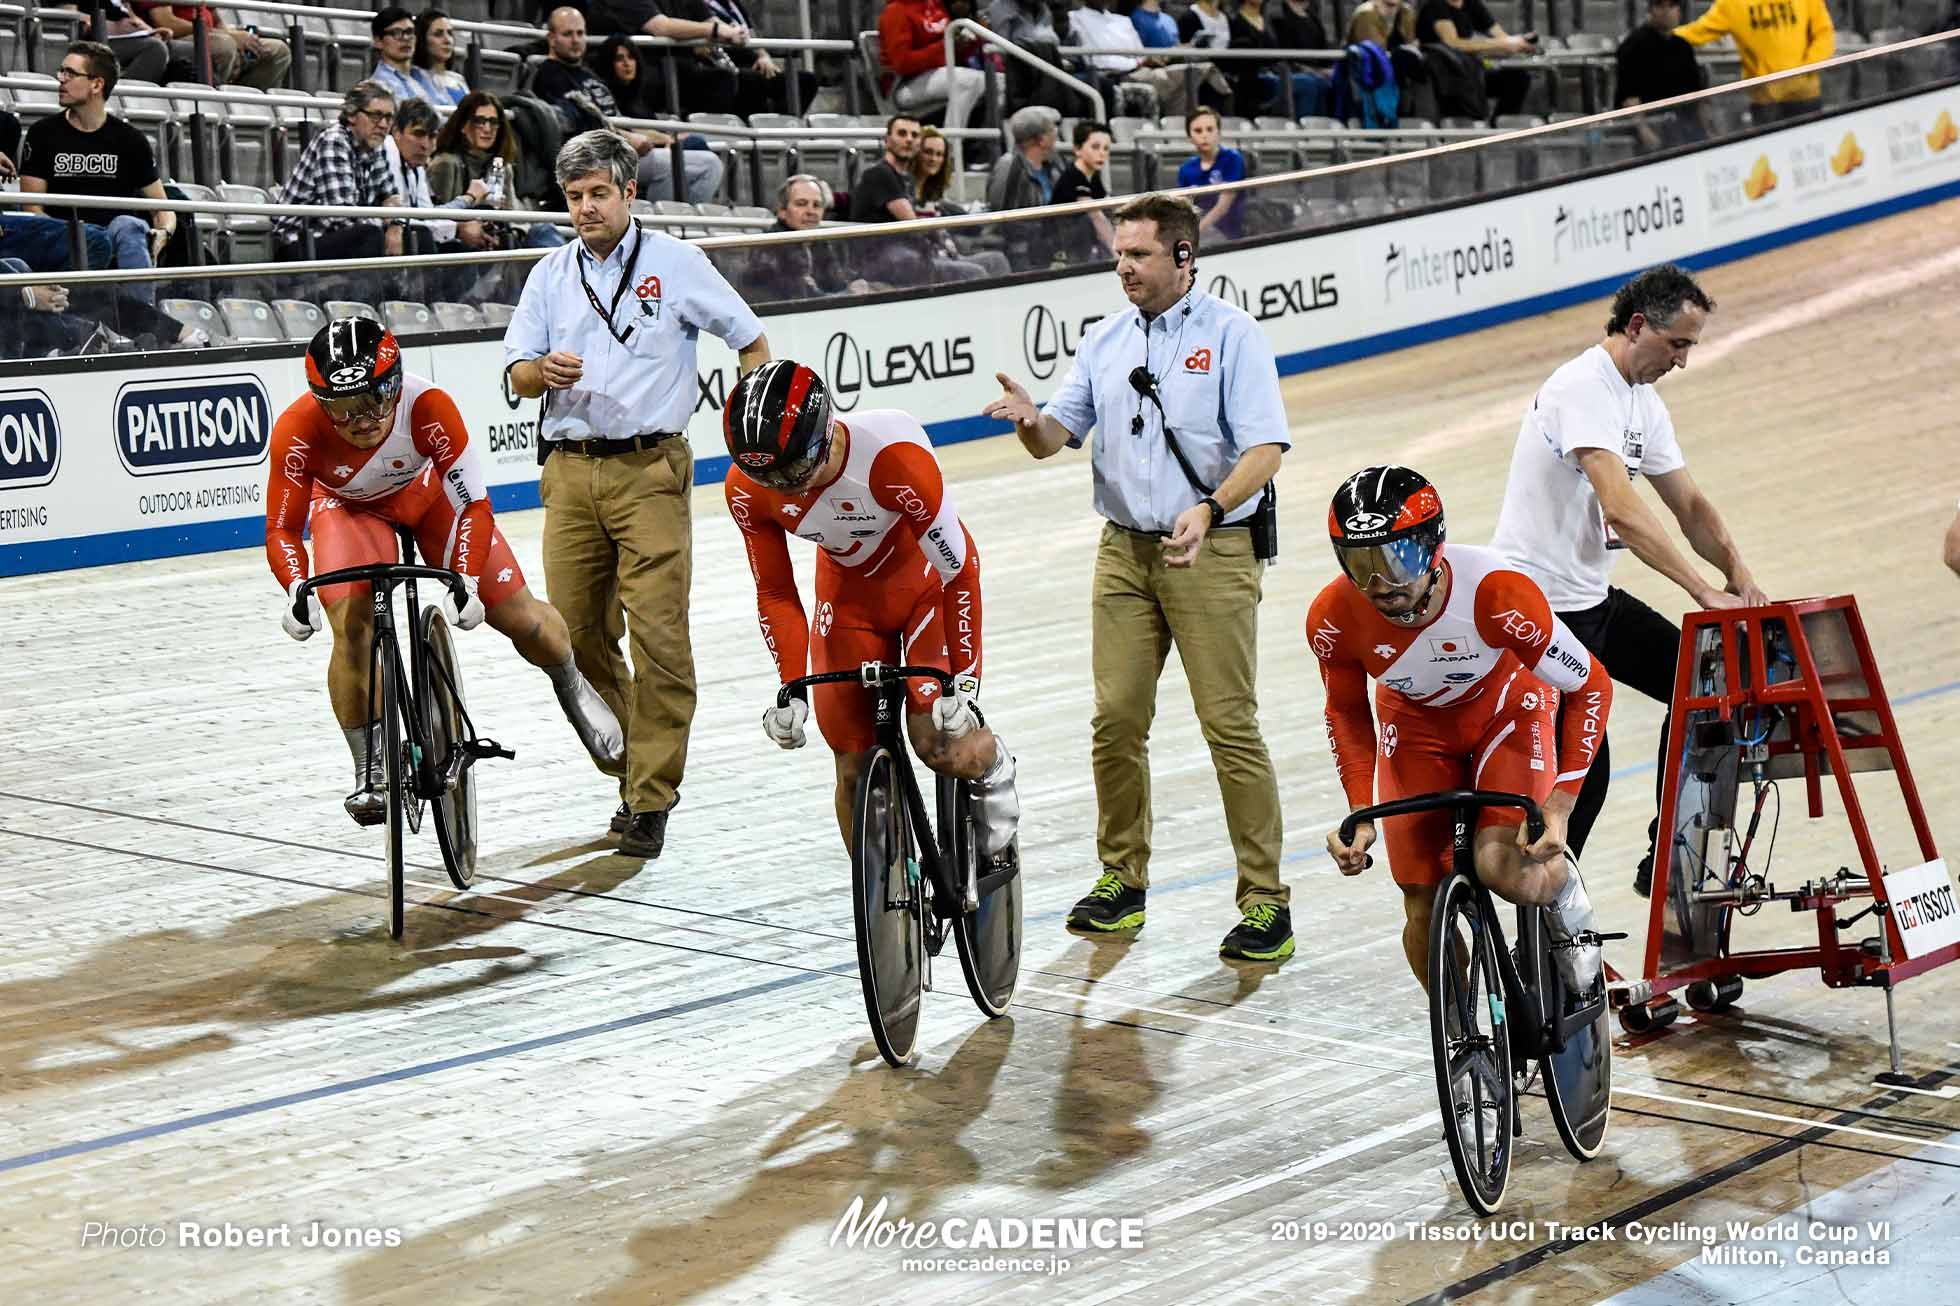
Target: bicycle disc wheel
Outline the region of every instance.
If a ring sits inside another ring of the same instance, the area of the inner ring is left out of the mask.
[[[1561,1141],[1572,1156],[1583,1162],[1597,1156],[1608,1128],[1611,1097],[1611,1027],[1602,983],[1594,987],[1599,1008],[1594,1019],[1569,1035],[1562,1049],[1541,1059],[1541,1068],[1548,1104]],[[1562,984],[1545,986],[1559,994],[1560,1003],[1572,1012],[1584,1005],[1565,996]],[[1550,974],[1554,964],[1549,952],[1542,954],[1540,974]],[[1547,937],[1542,927],[1538,932],[1540,939]]]
[[[1445,1136],[1461,1191],[1479,1216],[1494,1213],[1507,1188],[1512,1155],[1511,1051],[1497,951],[1500,946],[1481,915],[1474,884],[1459,872],[1448,877],[1438,889],[1432,915],[1428,966],[1430,1019],[1437,1086]]]
[[[853,897],[859,967],[868,1020],[881,1055],[895,1068],[908,1064],[914,1055],[924,980],[924,934],[918,865],[911,855],[909,826],[891,752],[877,748],[858,784],[854,809],[852,851]]]
[[[387,851],[389,882],[389,932],[397,941],[403,937],[405,909],[404,858],[404,833],[405,809],[412,777],[404,773],[401,706],[399,698],[398,673],[394,659],[384,653],[375,663],[384,721]]]
[[[424,608],[422,622],[426,656],[420,698],[427,731],[433,773],[439,778],[446,776],[453,750],[465,738],[465,699],[459,664],[448,624],[434,605]],[[448,787],[430,798],[435,828],[448,876],[458,889],[469,889],[473,882],[477,848],[477,808],[474,766],[465,766]]]
[[[991,1019],[1005,1014],[1017,985],[1022,939],[1022,887],[1017,839],[1009,848],[1001,869],[990,872],[997,881],[991,888],[981,882],[977,910],[968,913],[957,899],[950,905],[956,947],[967,986],[980,1011]],[[952,855],[954,871],[962,883],[969,874],[983,882],[991,869],[981,865],[970,809],[970,798],[958,780],[940,775],[937,785],[938,819]]]

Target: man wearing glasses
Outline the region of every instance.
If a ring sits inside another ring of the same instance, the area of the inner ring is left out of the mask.
[[[362,81],[345,92],[339,123],[319,133],[307,148],[279,199],[294,205],[375,206],[400,204],[382,147],[396,119],[394,98],[375,81]],[[290,215],[274,219],[273,232],[277,257],[282,261],[392,256],[403,253],[403,221],[368,218],[326,217],[307,219]],[[305,240],[310,232],[313,247],[309,251]]]
[[[370,23],[378,61],[369,77],[396,98],[398,105],[414,98],[433,104],[446,104],[448,99],[428,71],[413,65],[416,43],[415,23],[410,11],[400,6],[388,6],[377,13]]]

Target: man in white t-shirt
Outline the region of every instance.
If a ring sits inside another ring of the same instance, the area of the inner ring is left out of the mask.
[[[1681,587],[1699,610],[1767,603],[1715,508],[1689,475],[1668,413],[1653,385],[1675,367],[1683,367],[1715,305],[1688,272],[1672,264],[1643,271],[1616,292],[1604,341],[1559,368],[1537,393],[1522,423],[1492,547],[1539,584],[1557,615],[1618,680],[1667,705],[1671,700],[1680,633],[1675,623],[1608,582],[1618,549],[1625,549]],[[1568,845],[1578,854],[1605,798],[1611,766],[1604,738],[1569,822]],[[1661,521],[1632,488],[1641,475],[1649,480],[1696,553],[1721,571],[1726,583],[1718,589],[1674,545]],[[1636,877],[1635,890],[1645,897],[1651,876],[1654,828],[1650,825],[1648,854]]]

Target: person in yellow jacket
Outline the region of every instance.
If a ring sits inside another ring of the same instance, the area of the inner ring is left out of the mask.
[[[1744,76],[1750,78],[1802,67],[1831,57],[1835,51],[1835,30],[1824,0],[1716,0],[1698,20],[1675,28],[1673,34],[1697,46],[1732,35],[1740,57]],[[1766,108],[1770,120],[1796,116],[1819,108],[1822,87],[1816,74],[1788,78],[1751,89],[1750,94],[1760,121]]]

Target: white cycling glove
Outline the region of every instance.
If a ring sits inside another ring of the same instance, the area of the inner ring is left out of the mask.
[[[295,593],[303,581],[295,579],[281,603],[281,618],[283,629],[295,641],[304,641],[325,627],[323,607],[317,591],[311,592],[306,599],[307,620],[303,621],[295,618]]]
[[[787,750],[801,748],[806,744],[805,724],[809,715],[809,704],[802,699],[792,698],[787,706],[769,708],[765,711],[763,725],[766,735],[781,748]]]
[[[458,629],[465,630],[473,629],[485,619],[485,609],[478,594],[479,580],[464,574],[460,579],[468,597],[459,610],[453,594],[445,584],[440,601],[440,608],[447,622]]]
[[[953,739],[963,738],[979,725],[972,701],[978,690],[977,678],[969,675],[955,676],[952,691],[935,701],[931,708],[931,718],[935,728]]]

